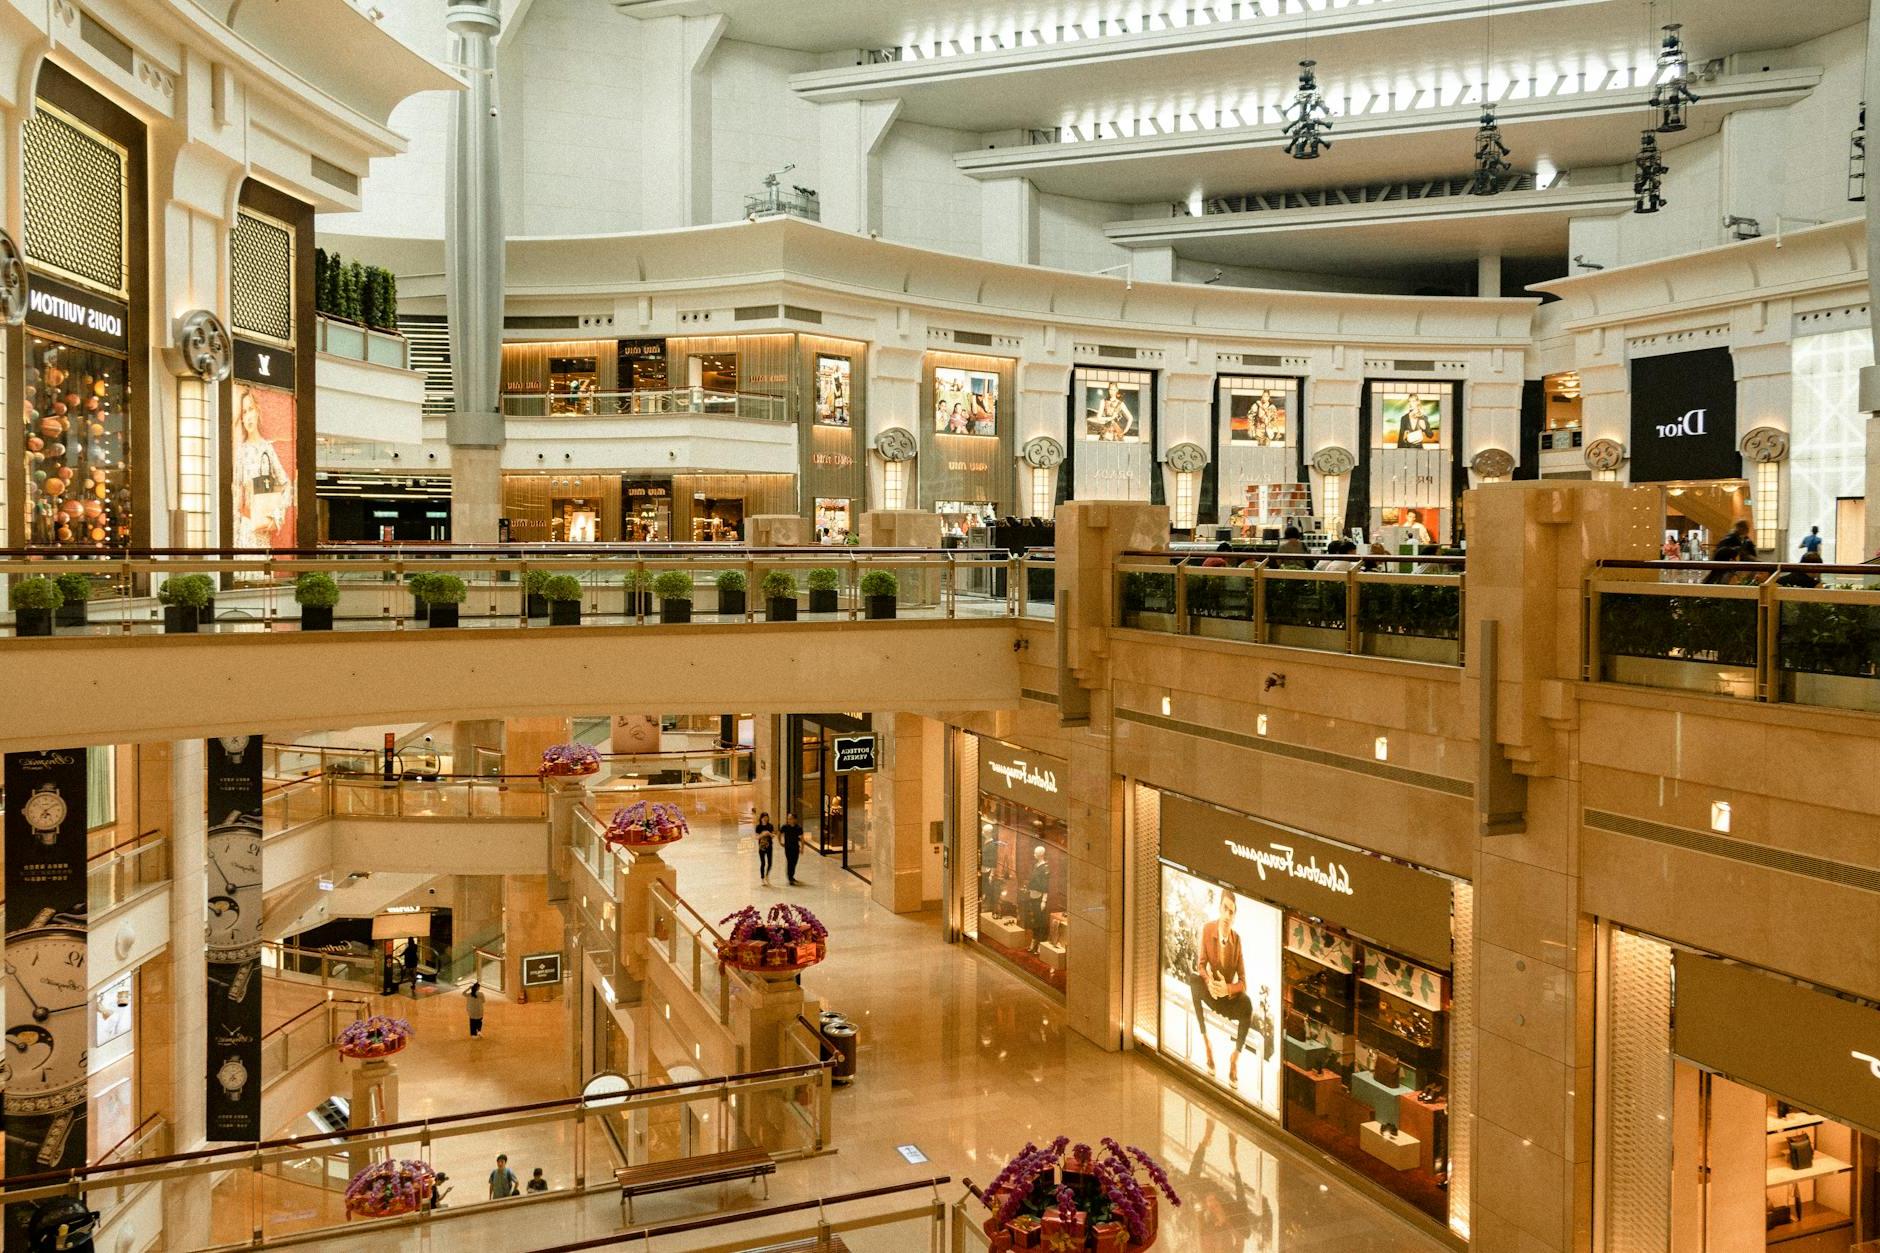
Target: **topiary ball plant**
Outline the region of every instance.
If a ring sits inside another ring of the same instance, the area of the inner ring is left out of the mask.
[[[773,570],[766,573],[761,580],[761,589],[766,598],[774,599],[793,598],[797,593],[797,585],[794,577],[791,573],[781,570]]]
[[[828,567],[820,567],[809,570],[807,577],[807,585],[811,591],[829,592],[838,590],[840,586],[840,574],[837,569]]]
[[[429,575],[430,581],[426,586],[424,597],[430,604],[461,605],[467,597],[467,587],[462,578],[448,574]]]
[[[876,570],[864,574],[860,582],[860,591],[864,597],[895,597],[898,592],[898,579],[892,572]]]
[[[662,601],[692,601],[694,593],[694,587],[690,575],[680,571],[664,571],[651,581],[655,596]]]
[[[340,598],[340,587],[331,575],[320,572],[307,572],[298,576],[295,581],[293,594],[295,602],[303,607],[330,608],[337,606]]]
[[[551,571],[540,569],[529,569],[523,573],[522,584],[525,594],[539,596],[544,595],[544,586],[553,576]]]
[[[566,574],[546,576],[536,593],[551,602],[579,602],[582,598],[583,592],[580,582],[575,576]]]
[[[740,592],[746,590],[747,586],[746,575],[741,571],[729,570],[718,573],[715,577],[714,582],[718,592]]]
[[[428,603],[432,598],[428,593],[438,579],[445,576],[429,572],[418,572],[409,576],[407,580],[407,586],[417,600]]]
[[[207,576],[195,574],[173,576],[165,580],[158,591],[158,599],[163,605],[200,609],[206,606],[212,598],[213,583]]]
[[[47,611],[60,608],[66,601],[60,585],[50,578],[33,576],[15,581],[9,589],[9,605],[14,610],[30,610]]]
[[[92,581],[88,576],[74,572],[68,572],[56,576],[55,582],[62,595],[64,604],[84,603],[90,600],[92,591]]]

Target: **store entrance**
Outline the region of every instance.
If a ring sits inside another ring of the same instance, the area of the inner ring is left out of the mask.
[[[1719,540],[1730,533],[1740,520],[1754,525],[1745,483],[1740,480],[1668,484],[1665,489],[1665,550],[1668,555],[1676,545],[1676,559],[1702,560],[1708,557]],[[1782,554],[1775,554],[1771,559],[1780,559]]]
[[[1672,1195],[1672,1253],[1736,1253],[1778,1248],[1784,1253],[1840,1253],[1880,1237],[1880,1142],[1863,1132],[1680,1060],[1674,1064],[1674,1161]]]
[[[798,767],[790,779],[789,808],[804,826],[808,846],[824,856],[839,858],[842,866],[871,883],[872,843],[870,836],[873,774],[837,773],[834,738],[870,731],[868,715],[822,714],[792,716]]]

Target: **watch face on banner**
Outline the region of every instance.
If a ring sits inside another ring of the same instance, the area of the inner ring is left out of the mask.
[[[262,900],[261,736],[223,736],[206,742],[208,816],[205,935],[207,965],[205,1135],[211,1141],[256,1140],[261,1136],[260,1091],[261,984],[259,964]]]

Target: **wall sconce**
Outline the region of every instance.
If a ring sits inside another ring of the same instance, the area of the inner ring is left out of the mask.
[[[1374,743],[1374,757],[1380,762],[1388,760],[1389,752],[1388,736],[1377,736]]]
[[[911,466],[918,453],[918,440],[912,431],[905,427],[888,427],[879,432],[874,441],[874,451],[884,460],[883,507],[889,510],[901,510],[909,507],[909,485],[911,481]]]
[[[1172,504],[1170,522],[1172,529],[1192,531],[1197,525],[1199,473],[1179,472],[1175,476],[1175,494]]]
[[[1330,446],[1319,450],[1311,457],[1311,467],[1321,475],[1321,489],[1319,495],[1319,514],[1327,530],[1335,534],[1343,531],[1344,523],[1347,477],[1355,470],[1356,456],[1348,449],[1337,446]]]
[[[1744,458],[1754,466],[1753,497],[1756,542],[1759,548],[1780,558],[1783,545],[1782,486],[1782,464],[1787,458],[1790,447],[1789,433],[1778,427],[1755,427],[1743,437],[1739,449]]]
[[[1716,801],[1711,804],[1710,824],[1712,831],[1720,833],[1729,833],[1731,829],[1732,811],[1731,803],[1727,801]]]
[[[184,534],[174,537],[183,547],[204,548],[209,546],[212,505],[212,476],[213,444],[208,385],[202,378],[192,375],[177,378],[178,447],[177,470],[177,506],[183,522]]]
[[[1256,716],[1256,734],[1261,737],[1267,736],[1269,727],[1268,714],[1262,713]]]
[[[1161,714],[1166,717],[1171,715],[1172,709],[1172,701],[1170,695],[1164,695],[1161,699]]]

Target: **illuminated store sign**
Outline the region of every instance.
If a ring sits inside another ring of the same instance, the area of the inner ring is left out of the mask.
[[[834,765],[833,772],[837,774],[872,773],[879,768],[879,739],[873,734],[839,735],[833,738]]]
[[[1631,362],[1631,479],[1636,483],[1741,478],[1742,460],[1737,448],[1737,385],[1731,353],[1726,347],[1637,359]]]
[[[1232,886],[1238,891],[1330,922],[1412,957],[1447,969],[1451,963],[1451,883],[1447,878],[1339,845],[1306,833],[1164,792],[1161,796],[1161,856],[1196,875]]]
[[[234,342],[234,375],[238,380],[292,390],[295,385],[295,357],[292,351],[237,337]]]
[[[54,333],[123,351],[127,348],[128,306],[120,302],[93,295],[79,288],[35,273],[29,281],[27,319],[31,325]]]
[[[1068,764],[1063,760],[1016,746],[982,738],[979,742],[980,762],[980,791],[1006,797],[1022,805],[1048,815],[1063,818],[1067,812],[1065,799],[1060,793],[1059,778],[1068,773]]]

